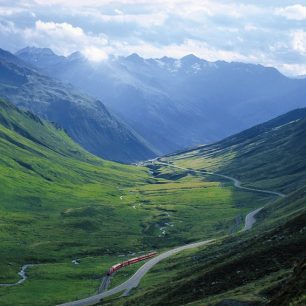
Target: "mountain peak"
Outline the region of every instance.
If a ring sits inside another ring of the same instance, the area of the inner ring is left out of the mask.
[[[165,63],[171,63],[175,61],[175,59],[170,57],[164,56],[163,57],[159,59],[161,61]]]
[[[189,54],[181,58],[182,63],[183,62],[192,64],[193,63],[199,62],[201,59],[197,57],[193,54]]]
[[[83,54],[81,52],[77,51],[72,53],[66,58],[71,61],[78,60],[84,60],[85,58]]]
[[[136,53],[134,53],[126,57],[127,60],[134,62],[143,62],[141,61],[145,60]]]
[[[49,48],[42,48],[32,47],[28,46],[16,52],[15,54],[18,56],[22,54],[40,55],[40,56],[44,55],[47,56],[53,56],[56,54]]]
[[[18,64],[22,64],[24,66],[28,66],[28,65],[16,56],[13,54],[5,50],[0,48],[0,59],[3,60],[8,61],[6,62],[14,63],[18,65]]]

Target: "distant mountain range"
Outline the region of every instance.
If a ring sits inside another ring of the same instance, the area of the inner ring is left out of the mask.
[[[55,55],[50,49],[28,48],[15,53],[18,57],[49,75],[83,90],[99,99],[153,146],[160,153],[168,153],[180,149],[200,144],[214,142],[293,109],[306,106],[306,79],[291,79],[286,77],[273,68],[269,68],[258,65],[238,63],[229,63],[221,61],[209,62],[191,55],[178,59],[164,57],[160,59],[145,59],[135,54],[125,57],[111,57],[107,60],[99,63],[90,62],[79,52],[74,53],[67,57]]]
[[[44,75],[36,68],[8,52],[0,49],[0,96],[7,98],[20,108],[29,110],[39,116],[55,123],[66,130],[69,135],[77,142],[92,153],[107,159],[123,162],[133,162],[154,156],[154,153],[140,136],[109,111],[100,100],[88,96],[81,93],[70,85],[65,85],[59,81]],[[41,54],[47,55],[46,49]],[[49,54],[53,54],[50,50]]]

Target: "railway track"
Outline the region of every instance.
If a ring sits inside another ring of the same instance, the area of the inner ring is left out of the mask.
[[[138,269],[135,274],[126,281],[120,285],[116,287],[98,294],[92,296],[84,299],[79,300],[58,305],[56,306],[87,306],[94,305],[99,303],[105,298],[121,292],[123,292],[123,296],[128,295],[130,290],[138,286],[143,276],[154,266],[162,260],[174,255],[184,250],[190,249],[206,245],[215,241],[215,239],[212,239],[189,244],[175,248],[171,250],[165,252],[151,259]],[[172,164],[164,163],[157,160],[160,163],[168,166],[205,175],[212,175],[221,177],[229,180],[233,182],[235,187],[241,189],[253,192],[268,194],[274,195],[278,197],[285,197],[285,195],[281,193],[273,191],[251,188],[242,186],[240,181],[232,177],[225,175],[217,173],[210,172],[179,167]],[[251,229],[256,221],[255,216],[264,207],[261,207],[249,213],[245,218],[245,225],[242,231],[246,231]]]

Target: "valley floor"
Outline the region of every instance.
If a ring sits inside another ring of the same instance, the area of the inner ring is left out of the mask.
[[[96,211],[91,212],[87,205],[73,205],[77,207],[64,209],[65,201],[54,212],[55,217],[51,219],[40,212],[40,232],[38,237],[29,245],[36,253],[35,259],[22,257],[17,253],[14,259],[14,254],[10,254],[10,259],[2,262],[3,266],[2,271],[7,271],[1,275],[1,282],[13,282],[17,280],[18,263],[36,263],[28,271],[29,279],[20,286],[14,287],[0,288],[0,294],[1,300],[5,300],[7,305],[43,305],[51,305],[88,296],[96,292],[102,277],[109,266],[131,256],[154,249],[161,251],[173,246],[204,239],[211,237],[219,237],[236,231],[242,228],[244,217],[249,211],[264,204],[272,198],[265,195],[258,196],[248,192],[236,190],[229,181],[216,179],[210,176],[196,175],[181,169],[170,169],[164,165],[159,165],[154,168],[150,183],[113,189],[110,202],[121,214],[105,221],[101,209],[112,209],[110,204],[106,206],[97,204],[90,207]],[[50,257],[49,249],[58,250],[56,237],[61,234],[67,237],[67,242],[61,244],[61,251],[58,257],[54,256]],[[133,273],[137,267],[129,267],[115,276],[113,286]],[[61,232],[60,228],[54,229],[54,233],[44,231],[61,220],[70,222],[64,223],[68,236]],[[27,235],[27,229],[33,228],[31,223],[23,223],[23,232]],[[99,186],[95,185],[94,196],[97,202],[99,197],[106,198],[95,192]],[[77,257],[80,261],[80,265],[74,265],[71,261]],[[48,236],[48,249],[43,235]],[[91,189],[90,184],[86,189]],[[76,228],[73,224],[79,224]],[[103,227],[99,228],[100,222]]]
[[[24,264],[32,265],[27,269],[28,279],[17,286],[0,286],[0,304],[7,306],[19,305],[46,306],[84,298],[96,293],[104,274],[110,266],[126,259],[155,250],[161,253],[177,246],[210,239],[218,239],[218,243],[198,251],[191,251],[171,258],[153,268],[132,296],[109,303],[132,305],[183,305],[189,303],[212,304],[228,297],[259,302],[274,300],[274,292],[280,292],[295,263],[299,261],[305,253],[305,168],[304,148],[299,136],[304,134],[306,122],[302,120],[285,125],[286,131],[272,124],[272,128],[255,128],[217,144],[161,159],[165,164],[155,160],[140,166],[124,165],[103,160],[88,153],[70,139],[64,131],[28,112],[21,111],[8,102],[0,100],[0,284],[16,283],[19,279],[18,273]],[[245,217],[248,213],[264,206],[257,215],[258,222],[251,232],[237,233],[243,229]],[[139,266],[131,266],[117,273],[110,286],[116,286],[131,276]],[[275,196],[282,192],[289,195],[275,202]],[[241,188],[237,179],[241,180],[249,189]],[[270,189],[269,193],[259,192],[253,189]],[[287,163],[279,151],[286,152]],[[170,162],[182,168],[169,167]]]

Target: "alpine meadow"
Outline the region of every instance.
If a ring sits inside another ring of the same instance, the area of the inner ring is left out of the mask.
[[[239,306],[306,306],[306,7],[304,1],[204,0],[168,0],[155,2],[132,0],[94,0],[0,1],[0,306]]]

